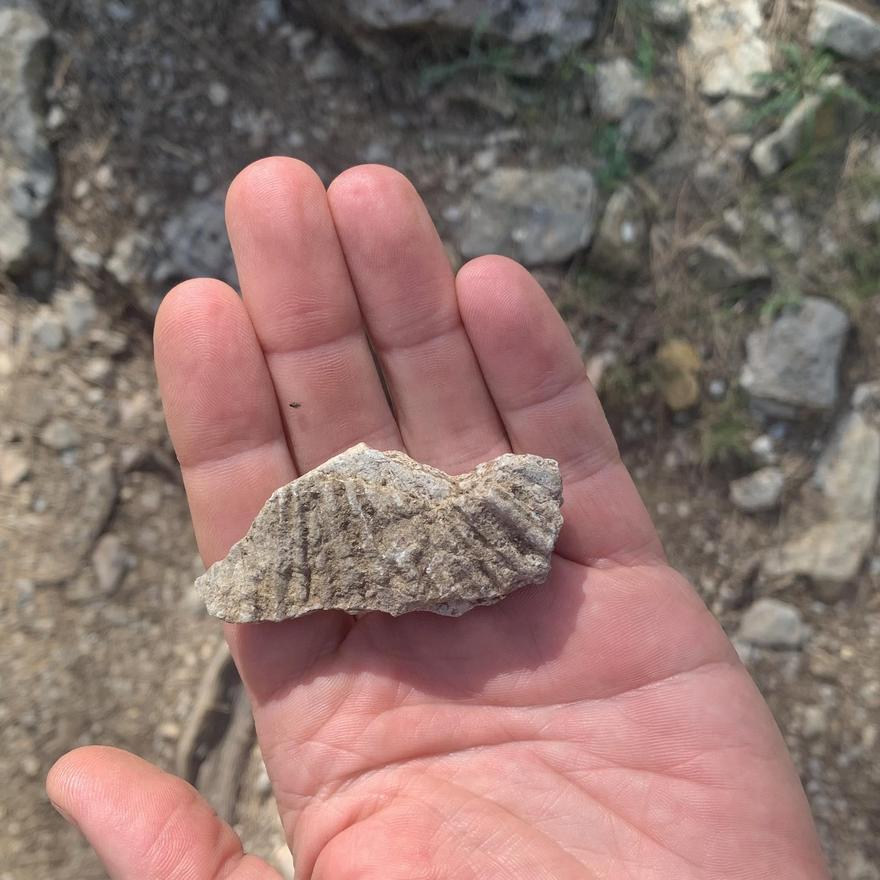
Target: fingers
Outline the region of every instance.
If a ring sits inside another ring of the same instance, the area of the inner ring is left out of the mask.
[[[218,818],[207,803],[191,786],[124,751],[103,747],[88,747],[72,752],[60,759],[49,773],[46,786],[50,800],[84,834],[114,880],[269,880],[279,880],[280,875],[259,859],[243,854],[240,841],[231,828]]]
[[[250,320],[238,296],[222,282],[200,279],[176,287],[162,303],[156,319],[154,347],[157,373],[170,434],[180,461],[195,530],[203,560],[208,565],[225,556],[231,545],[242,537],[272,491],[296,477],[277,406],[271,378]],[[322,650],[340,640],[351,624],[342,614],[318,614],[308,620],[248,627],[230,627],[227,632],[239,670],[252,693],[259,687],[278,688],[285,681],[302,672]]]
[[[389,386],[404,443],[411,456],[449,471],[460,472],[510,449],[460,319],[455,296],[454,280],[446,253],[422,201],[409,182],[397,172],[380,166],[364,166],[351,169],[336,179],[328,190],[330,207],[367,328]]]
[[[199,546],[207,565],[222,557],[244,533],[270,493],[295,477],[271,382],[256,336],[238,296],[220,281],[201,279],[179,285],[164,299],[156,318],[154,341],[156,367],[168,427],[182,469]]]
[[[604,559],[628,563],[662,560],[662,550],[652,523],[622,462],[596,394],[588,382],[582,360],[563,321],[535,280],[519,264],[502,257],[484,257],[470,262],[458,273],[457,292],[462,319],[514,451],[531,453],[558,459],[563,477],[565,523],[557,548],[562,555],[582,563]]]
[[[379,449],[401,448],[401,439],[375,368],[359,310],[320,179],[308,166],[294,159],[272,158],[253,163],[234,180],[227,197],[227,222],[245,302],[272,377],[296,464],[302,473],[360,441]]]

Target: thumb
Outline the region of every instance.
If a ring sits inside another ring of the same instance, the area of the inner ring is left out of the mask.
[[[185,782],[124,751],[98,746],[78,749],[62,757],[52,768],[47,779],[47,793],[59,812],[81,831],[95,850],[113,880],[269,880],[280,880],[280,875],[259,858],[243,854],[240,840],[230,827],[219,819],[198,792]]]

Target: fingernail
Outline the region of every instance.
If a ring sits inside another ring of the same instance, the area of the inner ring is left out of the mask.
[[[50,802],[52,806],[67,822],[79,831],[80,829],[77,823],[70,814],[53,801]]]

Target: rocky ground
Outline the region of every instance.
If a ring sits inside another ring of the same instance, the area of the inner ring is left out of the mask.
[[[464,4],[291,0],[228,4],[132,0],[0,0],[0,751],[0,843],[0,880],[104,876],[83,843],[48,807],[42,781],[53,760],[77,743],[104,742],[128,748],[196,780],[239,827],[249,845],[290,873],[269,793],[214,622],[206,618],[190,587],[200,570],[172,450],[166,438],[151,365],[150,324],[166,286],[194,273],[235,278],[221,219],[224,188],[241,165],[268,153],[293,154],[313,164],[325,180],[357,161],[392,163],[410,176],[425,196],[455,263],[487,251],[507,252],[532,268],[567,318],[668,549],[730,633],[775,711],[803,778],[836,878],[880,879],[880,553],[876,541],[880,424],[880,8],[873,0],[645,0],[491,3],[484,17],[458,11]]]

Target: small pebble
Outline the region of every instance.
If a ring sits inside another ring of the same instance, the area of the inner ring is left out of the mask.
[[[53,419],[43,429],[40,433],[40,441],[49,448],[58,451],[62,451],[75,448],[81,443],[81,435],[68,422],[61,419]]]

